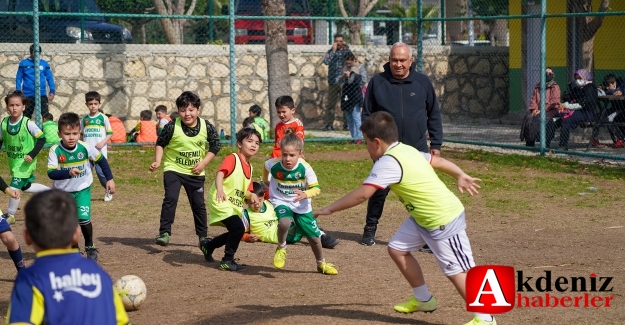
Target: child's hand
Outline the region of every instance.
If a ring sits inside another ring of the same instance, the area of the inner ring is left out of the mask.
[[[192,173],[198,175],[204,170],[206,164],[202,161],[199,161],[199,162],[195,164],[192,170]]]
[[[99,150],[103,148],[106,144],[106,142],[100,142],[96,144],[95,147],[95,148]]]
[[[224,190],[218,190],[216,194],[216,199],[218,203],[221,203],[226,201],[228,199],[223,191]]]
[[[27,154],[24,158],[24,162],[25,161],[29,163],[33,161],[33,158],[28,155]]]
[[[151,173],[152,172],[160,167],[160,162],[155,161],[150,165],[149,169]]]
[[[259,239],[258,235],[254,234],[250,234],[248,237],[248,242],[253,243],[258,242],[259,240]]]
[[[106,186],[106,188],[109,194],[114,194],[115,192],[115,184],[114,180],[110,179],[112,180],[107,181]]]
[[[7,188],[5,191],[5,193],[15,199],[19,199],[20,197],[20,191],[18,190],[12,190],[11,188]]]
[[[82,172],[77,168],[72,168],[69,173],[71,177],[75,177],[79,175]]]
[[[298,202],[300,201],[308,198],[306,193],[300,190],[296,190],[298,189],[294,190],[294,193],[298,195],[297,196],[293,201],[294,202]]]
[[[464,174],[458,178],[457,183],[458,190],[462,193],[464,193],[463,189],[465,189],[471,196],[474,194],[479,194],[478,190],[477,189],[481,187],[475,182],[481,181],[482,180],[478,178],[474,178],[466,174]]]
[[[332,213],[333,212],[329,211],[327,207],[326,207],[319,210],[315,210],[313,214],[314,218],[316,218],[321,215],[331,215]]]

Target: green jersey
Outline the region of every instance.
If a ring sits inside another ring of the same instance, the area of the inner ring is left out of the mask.
[[[10,117],[6,117],[2,120],[1,127],[2,129],[0,141],[3,141],[7,152],[8,161],[11,176],[15,178],[29,178],[33,173],[36,167],[37,157],[32,157],[32,162],[26,162],[24,159],[33,148],[37,139],[45,136],[39,127],[27,117],[23,117],[15,124],[10,123]]]
[[[263,132],[259,131],[261,134],[263,139],[261,139],[261,140],[270,138],[269,137],[269,134],[270,128],[267,122],[261,117],[255,117],[254,119],[254,123],[258,125],[262,130],[262,131]]]
[[[53,180],[53,188],[59,189],[68,192],[77,192],[90,187],[93,182],[92,170],[90,160],[97,162],[101,160],[103,156],[96,148],[85,142],[79,141],[73,149],[67,149],[60,143],[53,145],[50,149],[48,159],[48,172],[55,170],[70,170],[74,168],[80,169],[81,173],[68,179],[58,180]]]
[[[83,134],[83,141],[88,143],[94,147],[100,142],[104,140],[108,135],[112,135],[113,131],[109,121],[107,117],[103,113],[99,113],[94,116],[87,115],[82,118],[80,126],[81,126],[81,131]],[[107,156],[107,146],[105,145],[99,150],[106,159]]]
[[[56,122],[52,121],[47,121],[43,123],[43,132],[45,136],[47,145],[52,145],[56,144],[61,141],[58,135],[58,126]]]

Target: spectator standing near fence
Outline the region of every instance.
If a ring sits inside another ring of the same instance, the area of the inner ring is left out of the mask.
[[[327,103],[324,120],[326,124],[324,130],[334,130],[333,124],[335,119],[335,112],[336,106],[340,99],[341,95],[341,86],[342,82],[340,78],[343,72],[343,68],[345,64],[345,57],[347,53],[352,53],[344,42],[343,34],[336,34],[334,37],[334,42],[331,49],[327,51],[323,61],[324,64],[328,65],[328,84]],[[346,118],[344,114],[343,118],[344,124],[342,129],[347,130]]]
[[[30,45],[30,57],[25,59],[20,62],[16,76],[16,89],[22,91],[29,101],[23,115],[31,119],[35,109],[35,73],[34,50],[34,45]],[[52,71],[48,62],[40,58],[39,63],[40,89],[41,103],[41,116],[44,116],[48,111],[48,101],[53,101],[55,96],[55,85]],[[41,47],[39,47],[39,52],[41,55]],[[47,88],[49,88],[49,95],[47,89]]]
[[[342,75],[339,77],[342,84],[341,107],[343,113],[346,117],[350,132],[351,138],[357,138],[352,142],[358,145],[362,144],[362,134],[360,130],[361,122],[361,110],[363,102],[363,88],[367,81],[367,74],[365,66],[358,63],[353,53],[350,52],[345,55],[345,64]]]
[[[398,128],[399,136],[398,141],[411,146],[422,152],[428,152],[427,134],[429,133],[430,141],[430,153],[434,156],[440,156],[443,134],[441,113],[433,85],[427,76],[416,71],[416,65],[413,61],[412,49],[406,44],[399,42],[392,46],[389,57],[389,62],[384,65],[384,71],[373,76],[369,82],[364,101],[362,116],[363,123],[372,113],[379,111],[386,111],[392,115]],[[378,222],[382,214],[385,201],[389,188],[374,192],[376,193],[368,199],[366,222],[361,243],[367,246],[374,245]]]

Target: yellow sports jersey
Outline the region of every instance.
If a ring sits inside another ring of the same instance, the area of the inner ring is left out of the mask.
[[[268,201],[265,200],[259,212],[251,210],[253,209],[248,208],[243,211],[244,224],[248,225],[246,232],[254,234],[258,236],[261,242],[278,244],[278,222],[273,205]]]
[[[177,172],[183,174],[195,176],[192,172],[193,166],[202,160],[206,155],[206,142],[208,138],[208,131],[203,120],[199,119],[197,123],[200,123],[200,132],[192,138],[183,133],[180,117],[175,120],[174,133],[169,143],[164,149],[164,170]],[[199,175],[204,177],[205,173],[203,169]]]
[[[241,216],[243,212],[243,208],[245,200],[245,194],[249,187],[251,182],[252,168],[250,164],[250,178],[246,177],[241,161],[237,153],[232,154],[235,158],[235,167],[231,174],[223,179],[223,190],[227,200],[223,202],[218,202],[216,198],[217,189],[214,181],[209,191],[208,205],[210,216],[209,221],[210,225],[222,225],[221,221],[233,215]]]

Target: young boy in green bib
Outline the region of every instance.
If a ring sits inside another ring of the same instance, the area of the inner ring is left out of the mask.
[[[81,129],[79,116],[74,113],[64,113],[59,118],[58,123],[61,142],[51,147],[48,156],[48,177],[53,180],[53,187],[69,193],[75,198],[77,206],[78,220],[85,242],[85,252],[88,258],[97,261],[98,257],[98,252],[93,242],[93,228],[91,220],[91,187],[93,180],[91,161],[98,165],[106,178],[106,192],[113,194],[115,190],[115,184],[111,170],[105,157],[95,148],[86,142],[80,141]]]
[[[189,91],[185,91],[175,100],[179,116],[166,125],[158,137],[155,147],[155,159],[149,168],[151,172],[157,169],[163,160],[164,166],[163,182],[165,193],[161,209],[159,235],[155,239],[156,244],[163,246],[168,246],[171,236],[180,189],[184,187],[190,204],[194,219],[196,236],[198,236],[200,245],[207,240],[208,231],[206,206],[204,198],[205,166],[214,158],[221,148],[218,134],[213,125],[206,120],[199,117],[201,101],[197,95]],[[210,144],[206,150],[206,142]]]
[[[42,127],[44,135],[46,139],[46,145],[52,145],[57,144],[60,140],[58,133],[58,124],[53,120],[53,116],[51,113],[47,113],[41,117],[43,122]]]
[[[8,165],[10,169],[11,181],[9,185],[12,190],[23,191],[29,193],[39,193],[50,188],[39,183],[33,183],[35,179],[34,172],[36,168],[37,161],[36,157],[45,144],[46,139],[41,129],[27,117],[23,116],[28,100],[21,91],[16,90],[8,94],[5,98],[5,102],[9,116],[4,118],[1,123],[0,146],[4,143],[7,154]],[[9,224],[15,223],[15,216],[21,199],[10,197],[7,211],[3,216]]]

